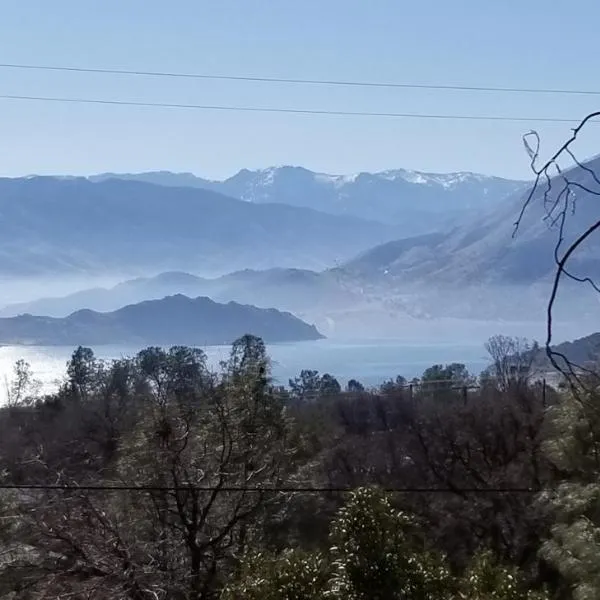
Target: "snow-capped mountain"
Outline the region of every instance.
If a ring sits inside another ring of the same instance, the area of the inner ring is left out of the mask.
[[[301,167],[281,166],[257,170],[244,169],[224,181],[214,181],[200,178],[188,173],[152,172],[136,174],[103,174],[89,178],[93,180],[112,178],[141,180],[165,186],[205,188],[253,203],[275,203],[306,207],[334,214],[344,214],[406,226],[406,234],[412,234],[443,229],[470,214],[495,207],[506,197],[525,186],[523,182],[466,172],[442,174],[397,169],[373,173],[364,172],[347,175],[336,175],[314,172]]]
[[[353,273],[372,278],[378,276],[402,282],[436,282],[436,285],[451,284],[461,288],[471,284],[502,285],[528,285],[544,281],[556,271],[555,248],[559,237],[558,208],[553,214],[556,221],[548,217],[549,207],[559,203],[564,195],[561,181],[557,178],[548,190],[544,180],[530,199],[529,206],[516,233],[515,225],[528,193],[518,190],[493,210],[465,223],[449,232],[418,236],[385,243],[369,250],[345,265]],[[565,173],[576,188],[576,203],[568,208],[568,217],[560,230],[561,252],[565,251],[574,240],[600,219],[600,206],[596,199],[600,189],[594,174],[600,172],[600,157],[585,162],[585,168],[575,166]],[[592,235],[570,259],[570,273],[580,278],[591,277],[595,282],[600,276],[600,236]]]

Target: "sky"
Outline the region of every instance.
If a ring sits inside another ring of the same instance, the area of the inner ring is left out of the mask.
[[[595,68],[600,3],[591,0],[557,4],[539,1],[404,0],[212,0],[86,0],[3,0],[0,22],[0,63],[201,73],[206,74],[475,86],[585,89],[600,90]],[[241,169],[291,164],[336,174],[404,168],[438,172],[465,170],[516,178],[529,178],[529,163],[520,138],[524,132],[537,128],[542,138],[542,157],[569,135],[571,124],[519,123],[205,111],[148,107],[70,104],[0,99],[0,175],[79,174],[157,170],[188,171],[209,178],[224,178]],[[579,119],[600,106],[600,96],[584,96],[336,87],[68,73],[0,68],[0,94],[214,105],[236,105],[327,110],[573,118]],[[578,147],[580,157],[599,153],[600,125],[591,125]]]

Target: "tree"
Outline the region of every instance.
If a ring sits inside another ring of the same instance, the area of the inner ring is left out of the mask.
[[[327,373],[320,376],[317,370],[302,370],[299,377],[289,380],[292,396],[298,399],[307,399],[314,400],[320,396],[334,396],[341,393],[341,387],[336,378]]]
[[[562,402],[550,409],[549,422],[552,434],[544,446],[548,456],[564,479],[554,492],[545,492],[540,495],[541,508],[549,511],[554,520],[550,537],[542,547],[542,556],[552,564],[571,585],[575,600],[585,600],[600,597],[600,556],[598,549],[600,536],[600,412],[598,395],[582,392],[576,397],[566,392]]]
[[[594,208],[600,195],[600,178],[595,171],[597,164],[587,165],[579,161],[574,151],[574,145],[588,124],[600,116],[600,112],[596,111],[585,116],[572,131],[570,136],[543,164],[539,165],[540,151],[540,137],[537,131],[530,131],[523,136],[523,142],[530,159],[530,164],[535,177],[515,222],[513,235],[517,235],[527,212],[533,206],[539,206],[543,212],[543,219],[555,233],[555,242],[552,255],[555,265],[546,312],[547,318],[547,332],[545,342],[546,353],[553,367],[569,381],[575,389],[582,386],[579,374],[581,365],[573,365],[569,358],[552,347],[554,313],[561,287],[567,282],[585,284],[594,292],[600,293],[600,287],[595,280],[594,272],[589,270],[589,265],[595,264],[584,255],[594,256],[598,250],[590,244],[600,234],[600,221]],[[573,227],[572,218],[582,207],[585,220],[584,224]],[[564,160],[574,164],[574,168],[564,169]],[[579,255],[583,260],[578,261]]]
[[[8,483],[41,486],[0,495],[0,590],[14,590],[26,600],[56,597],[138,600],[294,599],[488,600],[532,599],[529,583],[561,575],[560,597],[568,597],[565,586],[597,596],[598,565],[595,540],[600,526],[598,481],[600,473],[600,409],[596,394],[585,399],[564,393],[565,401],[557,404],[553,390],[542,395],[538,384],[487,385],[464,396],[443,385],[432,393],[396,388],[340,394],[333,377],[305,371],[305,383],[317,385],[311,402],[294,402],[272,383],[269,359],[262,340],[246,335],[234,343],[229,357],[215,373],[209,370],[203,352],[183,347],[146,349],[134,357],[105,363],[81,351],[72,365],[70,380],[58,391],[17,409],[0,408],[0,470]],[[459,381],[467,375],[461,365],[430,369],[432,387],[448,371]],[[436,488],[436,494],[384,494],[380,488]],[[355,489],[354,493],[305,493],[305,487]],[[540,504],[532,490],[556,490],[557,478],[564,480],[556,492],[542,495]],[[539,562],[539,541],[550,535]],[[69,489],[42,487],[69,484]]]
[[[281,401],[270,388],[268,362],[261,339],[246,336],[233,344],[231,354],[218,378],[210,377],[199,354],[178,349],[165,353],[152,348],[137,358],[139,403],[135,427],[121,436],[115,460],[96,476],[96,482],[149,488],[138,492],[102,492],[83,489],[67,492],[53,490],[32,499],[22,515],[32,533],[31,541],[42,569],[54,562],[50,576],[39,575],[38,589],[54,596],[75,591],[83,596],[101,588],[106,596],[143,600],[154,598],[189,598],[206,600],[217,597],[228,573],[234,572],[237,560],[261,533],[260,522],[263,510],[277,495],[260,489],[276,487],[287,457],[286,440],[288,426]],[[88,395],[88,403],[95,401],[96,395]]]
[[[415,535],[415,520],[392,507],[390,499],[374,489],[358,489],[350,495],[347,502],[338,512],[331,526],[330,547],[327,553],[287,550],[278,556],[259,554],[251,555],[240,577],[230,589],[227,598],[279,600],[319,600],[323,599],[358,600],[376,599],[387,600],[450,600],[455,585],[442,556],[424,549],[422,540]]]
[[[297,399],[315,399],[319,392],[320,386],[320,378],[317,370],[301,370],[299,377],[289,380],[289,385],[293,396]]]
[[[414,511],[428,520],[431,532],[457,568],[462,567],[482,543],[501,559],[519,566],[535,568],[540,536],[545,528],[544,515],[534,508],[534,494],[472,494],[462,490],[483,489],[537,489],[552,483],[551,471],[541,449],[545,433],[544,421],[546,407],[542,391],[536,388],[520,388],[505,394],[497,389],[484,387],[465,397],[445,388],[419,397],[419,401],[404,407],[400,425],[379,443],[379,447],[388,447],[388,457],[384,457],[377,472],[386,473],[386,465],[393,464],[392,476],[382,480],[381,485],[405,485],[423,487],[439,487],[449,490],[449,495],[437,494],[426,503],[409,497],[404,501]],[[392,423],[393,413],[386,419]],[[401,462],[399,457],[410,457]]]
[[[92,390],[96,380],[95,378],[98,368],[98,363],[91,349],[80,346],[74,351],[71,359],[67,364],[67,372],[69,384],[74,395],[78,400],[85,401]]]
[[[360,489],[353,493],[332,524],[331,539],[332,543],[331,554],[333,565],[333,575],[330,592],[332,598],[351,600],[381,599],[389,600],[422,599],[441,600],[451,597],[452,586],[451,575],[443,557],[423,548],[423,543],[415,534],[415,520],[408,515],[393,508],[390,499],[376,490]]]
[[[143,350],[137,355],[137,360],[141,374],[148,386],[149,391],[158,403],[163,404],[170,399],[176,398],[180,399],[198,392],[210,379],[206,365],[206,357],[203,351],[199,349],[180,346],[173,346],[167,351],[157,347],[150,347]]]
[[[325,372],[321,377],[319,384],[319,391],[320,395],[325,396],[329,396],[336,395],[341,393],[341,387],[339,383],[336,378],[329,374]]]
[[[31,405],[34,401],[41,388],[41,382],[35,379],[32,372],[30,364],[22,359],[16,361],[13,370],[13,377],[11,381],[6,381],[6,385],[7,405],[10,407],[26,405]]]
[[[492,365],[484,374],[485,379],[493,381],[501,390],[506,391],[515,386],[526,384],[532,375],[532,366],[538,357],[539,347],[537,343],[532,344],[523,338],[509,337],[501,335],[497,335],[490,338],[485,345],[486,350],[492,360]]]
[[[362,383],[355,379],[351,379],[347,382],[346,387],[346,391],[350,393],[360,393],[365,391],[365,389]]]
[[[309,553],[294,549],[284,551],[281,555],[273,555],[261,553],[252,554],[244,559],[240,578],[225,589],[224,600],[325,600],[328,596],[328,587],[330,575],[328,562],[322,553],[318,552]]]
[[[384,382],[380,387],[382,393],[391,393],[396,391],[400,391],[408,386],[406,378],[398,374],[395,379],[391,379]]]
[[[501,564],[490,551],[480,551],[474,556],[465,572],[456,577],[452,575],[442,555],[428,549],[419,533],[419,524],[415,518],[394,508],[389,497],[373,489],[357,489],[337,514],[331,526],[330,538],[331,544],[328,552],[307,552],[296,549],[289,549],[280,554],[256,553],[248,555],[239,578],[229,586],[225,595],[227,600],[320,600],[324,599],[363,600],[371,599],[398,600],[550,600],[546,592],[531,589],[523,572],[513,565]]]
[[[475,556],[466,572],[460,580],[458,597],[470,600],[549,600],[548,594],[543,590],[534,590],[530,589],[522,573],[513,565],[504,565],[498,562],[490,551],[482,551]]]
[[[465,365],[461,363],[452,363],[445,365],[436,364],[430,367],[425,370],[421,377],[421,384],[428,384],[435,383],[446,384],[449,386],[462,386],[472,384],[473,378],[469,373]]]

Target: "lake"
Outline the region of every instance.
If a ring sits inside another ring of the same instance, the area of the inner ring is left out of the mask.
[[[482,343],[457,344],[453,343],[410,343],[398,340],[379,340],[357,341],[322,339],[324,340],[268,345],[268,351],[273,363],[273,374],[278,383],[287,385],[288,379],[297,376],[302,369],[315,369],[322,373],[327,372],[336,376],[342,385],[349,379],[354,378],[369,386],[373,386],[399,374],[407,378],[418,376],[429,366],[438,363],[460,362],[466,364],[470,371],[477,374],[489,364]],[[6,397],[5,380],[11,378],[14,364],[21,357],[30,364],[35,378],[42,382],[44,390],[51,391],[65,375],[65,366],[73,351],[73,347],[8,346],[0,348],[0,401]],[[130,346],[100,346],[93,349],[98,358],[111,359],[135,355],[141,348]],[[210,365],[217,368],[219,361],[226,359],[230,350],[230,346],[209,346],[204,348]]]

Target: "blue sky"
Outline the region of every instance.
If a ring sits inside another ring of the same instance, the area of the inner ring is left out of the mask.
[[[219,1],[89,0],[4,0],[0,22],[0,62],[280,77],[394,81],[414,83],[597,89],[597,28],[600,6],[593,0],[559,4],[530,0],[477,1],[325,0],[223,0]],[[533,127],[538,128],[548,152],[569,133],[569,124],[501,123],[208,112],[167,109],[57,104],[0,100],[0,175],[72,173],[166,169],[222,178],[244,167],[258,168],[276,164],[299,164],[315,170],[340,173],[401,167],[433,171],[471,170],[511,177],[528,177],[528,165],[520,134]],[[579,118],[600,106],[600,96],[562,96],[410,90],[369,89],[166,79],[0,69],[0,94],[63,96],[160,102],[264,106],[361,111],[419,112]],[[591,127],[578,148],[582,156],[599,152],[600,124]]]

